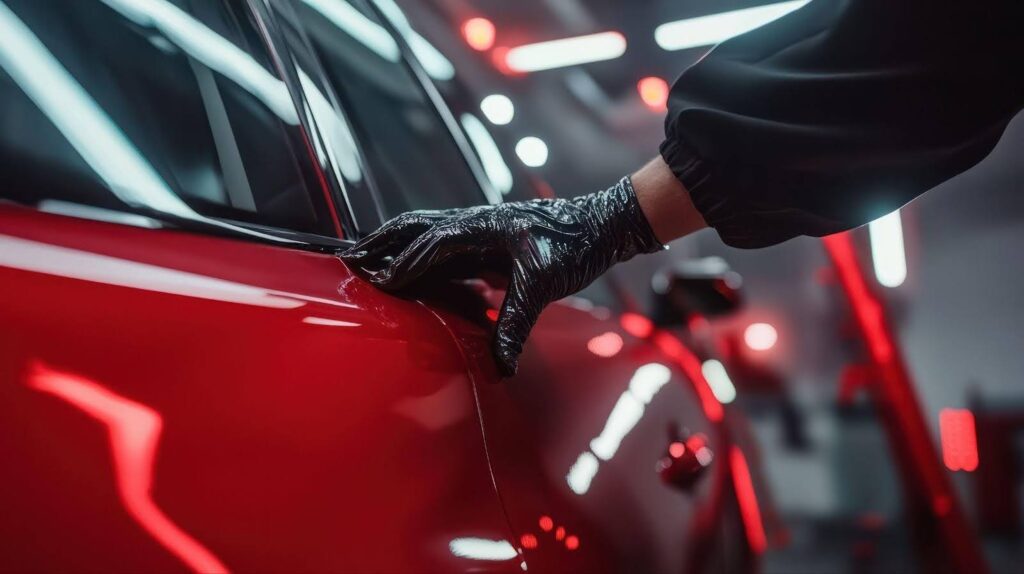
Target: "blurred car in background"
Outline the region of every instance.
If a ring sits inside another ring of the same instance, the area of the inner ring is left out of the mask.
[[[577,297],[546,310],[512,380],[499,381],[488,351],[499,293],[480,283],[452,284],[414,299],[385,295],[355,275],[334,254],[388,218],[410,209],[467,206],[533,192],[520,176],[496,163],[501,154],[471,111],[453,113],[432,81],[448,73],[439,59],[427,64],[413,52],[431,54],[393,5],[348,1],[94,0],[75,2],[3,0],[0,11],[0,381],[0,570],[85,571],[595,571],[732,572],[754,570],[765,541],[749,464],[729,435],[726,412],[707,386],[695,356],[679,340],[636,313],[617,313]]]

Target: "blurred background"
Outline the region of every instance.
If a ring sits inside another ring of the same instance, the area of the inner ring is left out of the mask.
[[[665,265],[712,257],[701,264],[722,271],[743,296],[738,310],[720,316],[688,317],[687,332],[706,359],[705,373],[722,401],[743,414],[743,434],[756,445],[767,484],[762,486],[769,540],[766,572],[901,572],[913,567],[915,487],[902,442],[909,441],[898,417],[885,417],[892,398],[870,390],[885,376],[872,366],[866,342],[821,239],[802,238],[756,252],[726,248],[710,229],[672,245],[669,251],[618,267],[610,281],[584,293],[597,304],[616,305],[623,294],[643,313],[658,316],[651,280]],[[666,96],[673,80],[717,42],[775,18],[806,3],[705,0],[397,0],[414,29],[410,42],[441,94],[461,118],[494,188],[509,200],[545,195],[573,196],[606,187],[653,157],[661,140]],[[879,295],[923,418],[923,428],[943,458],[942,472],[947,474],[995,572],[1017,572],[1024,555],[1021,459],[1024,451],[1024,298],[1020,284],[1024,260],[1024,119],[1016,118],[988,159],[904,208],[848,235],[870,288]]]

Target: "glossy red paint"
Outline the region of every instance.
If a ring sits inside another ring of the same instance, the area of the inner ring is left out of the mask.
[[[887,322],[884,305],[868,285],[854,247],[851,232],[826,236],[823,241],[850,306],[858,331],[866,346],[878,381],[868,387],[879,412],[900,470],[910,518],[920,551],[919,558],[931,563],[923,565],[923,569],[941,569],[951,564],[955,572],[986,572],[987,566],[976,537],[961,508],[956,495],[939,459],[917,398],[913,382]]]
[[[0,205],[0,301],[0,379],[0,459],[10,461],[0,478],[0,531],[4,531],[3,569],[26,571],[174,571],[187,565],[206,570],[337,571],[521,571],[521,562],[488,465],[472,388],[460,350],[443,325],[420,303],[388,296],[355,277],[333,256],[173,231],[144,229],[46,214]],[[49,375],[41,376],[37,364],[49,365]],[[97,418],[107,425],[106,436],[96,425]]]
[[[182,560],[192,571],[205,573],[228,572],[220,560],[171,521],[157,506],[150,496],[153,471],[159,439],[163,425],[162,417],[152,409],[115,394],[96,383],[71,374],[54,370],[39,362],[32,362],[29,368],[28,385],[35,389],[54,395],[72,404],[107,426],[117,477],[117,484],[121,499],[128,511],[157,541]]]

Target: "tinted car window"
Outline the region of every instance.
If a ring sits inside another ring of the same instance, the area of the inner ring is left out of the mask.
[[[114,209],[147,208],[193,218],[197,214],[334,236],[332,221],[308,161],[299,136],[297,115],[285,84],[277,78],[244,3],[213,0],[135,2],[127,0],[11,0],[0,6],[0,197],[32,204],[53,199]]]
[[[390,217],[411,209],[462,207],[484,203],[485,199],[451,134],[417,81],[402,59],[398,43],[374,12],[364,3],[353,0],[296,0],[295,5],[336,94],[348,113],[357,137],[361,141],[382,199],[384,215]]]

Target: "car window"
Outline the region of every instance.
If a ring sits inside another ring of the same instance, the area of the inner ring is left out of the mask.
[[[411,209],[433,209],[470,206],[485,202],[485,197],[447,127],[403,59],[398,43],[369,6],[359,0],[295,0],[296,9],[336,94],[348,113],[357,139],[362,143],[376,186],[380,193],[384,215],[390,217]]]
[[[287,88],[276,75],[244,2],[217,0],[76,0],[3,0],[0,11],[0,197],[31,204],[56,200],[112,209],[141,208],[187,217],[213,217],[330,236],[335,235],[332,219],[302,143],[297,114]]]

